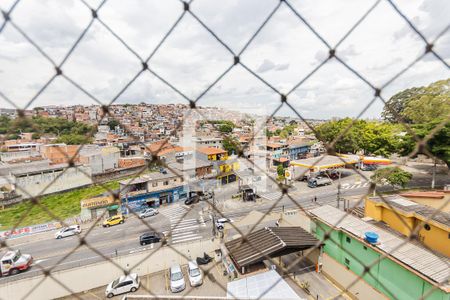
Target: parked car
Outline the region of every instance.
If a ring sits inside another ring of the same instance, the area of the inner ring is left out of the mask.
[[[110,283],[108,285],[106,289],[105,294],[107,298],[110,298],[116,295],[130,292],[134,292],[138,289],[140,285],[140,281],[138,276],[135,272],[126,276],[124,275]]]
[[[122,215],[118,215],[111,217],[107,219],[103,222],[103,227],[109,227],[114,225],[123,224],[125,219]]]
[[[189,194],[189,196],[187,200],[185,200],[185,204],[188,205],[190,205],[196,203],[200,201],[205,201],[213,198],[214,194],[213,192],[205,191],[207,192],[199,191],[190,191]]]
[[[163,238],[160,233],[154,232],[148,232],[143,234],[142,234],[139,239],[140,245],[144,245],[153,243],[157,243],[161,241]]]
[[[378,168],[377,167],[376,165],[369,165],[365,164],[363,165],[359,168],[363,171],[374,171]]]
[[[189,198],[185,200],[184,204],[186,205],[190,205],[196,203],[200,201],[200,197],[196,195],[195,195],[191,197],[189,197]]]
[[[254,201],[256,197],[256,195],[254,191],[254,189],[247,185],[244,185],[240,187],[240,191],[242,192],[242,197],[243,201]]]
[[[228,218],[220,218],[216,220],[215,224],[217,229],[219,230],[223,230],[224,228],[224,224],[227,223],[231,223],[234,221]]]
[[[0,260],[0,276],[15,275],[22,271],[28,270],[33,262],[33,257],[28,254],[22,254],[20,250],[13,250],[11,251],[7,251]]]
[[[310,178],[308,181],[308,187],[313,188],[320,186],[329,185],[333,184],[332,183],[332,180],[327,177],[323,177],[317,176],[319,177]]]
[[[157,209],[151,208],[147,208],[145,209],[139,213],[139,218],[144,218],[157,215],[159,213]]]
[[[60,239],[66,237],[72,236],[81,233],[81,229],[80,225],[73,225],[71,226],[62,228],[62,229],[55,233],[55,237],[56,239]]]
[[[184,276],[182,272],[181,268],[179,264],[176,264],[171,267],[169,271],[170,281],[170,288],[173,293],[180,292],[184,290],[186,286],[185,283]]]
[[[191,286],[194,287],[202,285],[203,281],[203,277],[202,273],[200,269],[195,261],[189,261],[188,264],[188,275],[189,281]]]

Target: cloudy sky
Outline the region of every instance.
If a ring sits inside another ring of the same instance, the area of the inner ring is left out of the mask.
[[[294,13],[286,4],[282,3],[273,16],[240,56],[242,63],[280,92],[286,93],[327,58],[328,49]],[[382,86],[424,52],[425,43],[393,9],[387,1],[380,1],[364,21],[337,46],[336,54],[375,86]],[[185,14],[178,25],[151,59],[149,63],[150,68],[191,99],[195,99],[233,63],[233,55],[189,14]],[[96,20],[62,68],[63,72],[105,104],[115,97],[119,92],[141,69],[140,61]],[[288,101],[304,118],[326,118],[358,115],[373,97],[373,90],[336,60],[332,59],[289,95]],[[16,7],[11,16],[12,20],[59,65],[64,57],[91,20],[91,11],[79,0],[23,0]],[[184,11],[180,1],[108,0],[99,11],[98,16],[142,58],[147,58],[163,37]],[[0,34],[0,91],[22,109],[55,72],[53,66],[9,23]],[[197,17],[205,24],[235,53],[239,53],[259,27],[280,2],[265,0],[229,0],[225,1],[195,0],[190,7]],[[243,67],[238,64],[197,102],[204,106],[215,106],[248,111],[256,108],[271,113],[280,103],[280,96]],[[329,1],[310,0],[306,1],[291,1],[292,6],[331,47],[335,47],[351,28],[376,2],[359,0]],[[432,41],[447,28],[434,45],[434,50],[450,64],[450,31],[449,27],[450,0],[394,1],[398,7],[424,35],[428,41]],[[187,102],[183,98],[151,73],[145,72],[117,99],[118,103],[162,103]],[[450,77],[448,68],[431,54],[427,55],[382,91],[382,96],[388,98],[397,91],[408,87],[426,85],[434,81]],[[84,104],[96,103],[59,76],[30,106]],[[361,117],[378,117],[384,104],[378,99]],[[8,11],[13,1],[1,0],[0,9]],[[295,115],[286,105],[276,115]],[[12,106],[0,97],[0,108]],[[85,1],[92,7],[97,7],[100,1]]]

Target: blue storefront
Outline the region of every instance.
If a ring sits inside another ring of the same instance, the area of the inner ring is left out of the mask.
[[[169,189],[159,190],[141,194],[133,195],[122,195],[121,201],[122,203],[122,213],[127,214],[129,209],[137,212],[149,207],[159,207],[162,205],[169,204],[174,202],[183,201],[187,199],[188,192],[188,188],[187,184],[182,186],[174,187]]]
[[[310,146],[305,144],[301,144],[299,145],[290,145],[288,148],[289,154],[289,158],[290,160],[294,160],[298,159],[305,158],[307,154],[310,150]]]

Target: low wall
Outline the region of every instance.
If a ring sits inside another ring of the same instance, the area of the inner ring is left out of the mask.
[[[49,173],[39,174],[16,178],[16,192],[24,198],[28,198],[40,195],[45,195],[85,186],[92,184],[91,173],[90,168],[81,166],[74,168],[68,168],[61,174],[62,171],[53,172]]]
[[[4,284],[0,285],[0,298],[9,300],[20,299],[46,300],[70,295],[106,285],[123,274],[123,269],[136,273],[141,276],[168,269],[172,265],[176,263],[181,264],[186,264],[187,260],[183,255],[188,257],[194,259],[198,256],[202,256],[204,252],[211,252],[219,246],[210,240],[203,240],[198,242],[175,245],[171,246],[175,249],[165,246],[153,252],[147,251],[119,257],[111,259],[115,264],[108,261],[92,264],[76,268],[61,271],[51,272],[51,276],[55,279],[41,275],[32,278],[8,282]],[[63,287],[66,286],[70,291]],[[137,267],[133,268],[137,263]]]
[[[358,281],[350,287],[348,291],[355,299],[388,299],[387,297],[376,290],[362,279],[359,278],[359,277],[325,253],[323,253],[322,269],[322,273],[329,279],[333,282],[343,290],[345,289],[356,280]]]

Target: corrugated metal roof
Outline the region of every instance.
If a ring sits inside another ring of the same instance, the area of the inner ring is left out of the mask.
[[[246,266],[263,260],[279,251],[290,248],[296,251],[298,251],[310,248],[318,244],[319,242],[315,237],[300,227],[266,227],[248,234],[245,238],[241,237],[237,239],[224,243],[231,257],[236,264],[240,267]]]
[[[386,203],[390,206],[401,211],[409,213],[413,213],[421,216],[426,219],[430,219],[437,222],[450,227],[450,213],[442,211],[437,210],[433,208],[417,203],[399,195],[391,195],[387,196],[383,196],[383,198],[377,197],[370,197],[369,200],[380,203]]]
[[[351,233],[359,238],[364,239],[364,233],[368,231],[376,232],[379,236],[379,244],[373,246],[388,254],[388,257],[392,257],[408,266],[427,277],[434,282],[449,288],[448,279],[450,275],[450,259],[445,257],[440,257],[434,253],[396,236],[380,228],[365,222],[357,218],[329,205],[325,205],[311,210],[310,213],[328,224]]]

